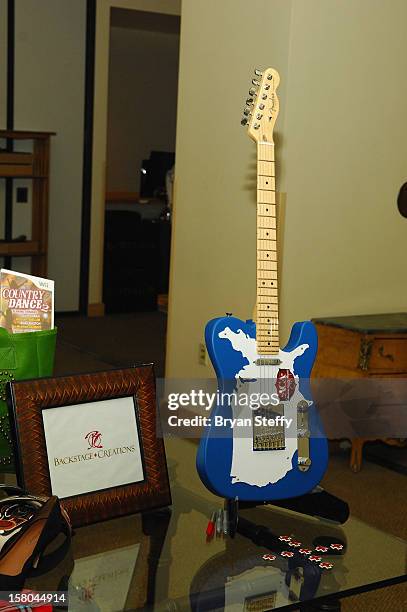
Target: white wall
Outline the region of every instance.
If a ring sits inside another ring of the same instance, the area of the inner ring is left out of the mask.
[[[184,0],[182,9],[177,136],[176,183],[170,283],[170,296],[167,347],[167,375],[171,377],[189,377],[209,376],[212,370],[198,364],[198,344],[202,342],[205,324],[209,319],[229,311],[243,318],[251,318],[255,297],[256,146],[239,123],[255,67],[266,67],[271,64],[279,70],[283,77],[287,73],[288,45],[291,4],[290,0],[257,0],[250,2],[235,0]],[[276,130],[277,154],[283,155],[285,142],[281,136],[285,110],[287,79],[282,78],[279,92],[281,111]]]
[[[405,111],[407,62],[405,27],[407,20],[407,3],[403,0],[360,0],[356,1],[330,0],[251,0],[184,0],[181,27],[180,77],[177,140],[176,189],[168,332],[167,376],[210,376],[212,368],[198,365],[198,349],[206,321],[229,310],[243,318],[250,318],[255,298],[255,147],[239,129],[240,114],[252,67],[276,66],[282,76],[279,91],[282,112],[277,123],[277,188],[287,192],[281,303],[282,343],[294,321],[318,316],[405,311],[407,306],[407,285],[405,278],[407,223],[396,211],[396,194],[407,173],[407,116]]]
[[[405,311],[407,307],[407,284],[404,279],[407,242],[407,222],[399,214],[396,205],[398,190],[407,177],[407,118],[405,106],[407,95],[407,42],[405,34],[407,3],[403,0],[360,0],[353,2],[310,0],[295,0],[291,27],[286,124],[287,156],[287,210],[284,264],[282,311],[285,332],[294,320],[321,316]]]
[[[61,310],[74,310],[78,309],[79,291],[80,239],[81,225],[84,92],[86,3],[81,0],[40,0],[16,0],[15,7],[16,34],[15,47],[15,129],[54,131],[58,133],[52,140],[51,155],[50,209],[48,275],[56,280],[56,309]],[[14,234],[30,232],[30,204],[19,204],[14,206]],[[13,258],[13,269],[26,268],[29,262]],[[15,182],[15,186],[31,183]]]
[[[168,151],[175,151],[176,108],[178,76],[179,34],[122,27],[112,27],[110,33],[109,92],[107,156],[107,191],[118,191],[139,192],[140,167],[143,159],[149,157],[151,150]]]

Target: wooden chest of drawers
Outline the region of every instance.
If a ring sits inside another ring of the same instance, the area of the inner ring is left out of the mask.
[[[313,319],[318,331],[318,353],[312,376],[317,377],[338,378],[383,377],[407,377],[407,313],[390,313],[388,314],[352,316]],[[363,445],[366,439],[353,439],[352,444],[351,466],[354,471],[358,471],[361,466]],[[385,440],[392,444],[400,444],[395,440]]]

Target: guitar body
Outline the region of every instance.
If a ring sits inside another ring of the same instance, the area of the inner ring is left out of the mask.
[[[207,349],[218,379],[219,393],[236,393],[239,397],[261,393],[277,394],[276,381],[280,370],[292,372],[295,387],[292,396],[281,401],[285,418],[293,420],[289,435],[285,440],[285,448],[276,450],[254,450],[252,427],[235,427],[226,419],[243,418],[255,419],[256,411],[249,406],[233,405],[227,400],[221,400],[211,412],[211,422],[202,435],[197,456],[197,468],[201,479],[208,489],[221,497],[256,502],[283,499],[302,495],[312,490],[322,479],[328,463],[328,447],[317,412],[310,395],[309,380],[317,350],[317,332],[312,322],[295,323],[288,344],[278,354],[279,365],[260,365],[256,363],[259,358],[256,347],[256,324],[252,321],[244,322],[234,317],[228,316],[211,320],[206,326],[205,335]],[[310,464],[305,471],[300,470],[298,462],[297,428],[298,405],[302,401],[308,405],[309,454]]]
[[[231,316],[214,319],[207,324],[205,332],[206,345],[218,379],[219,390],[217,403],[210,416],[210,420],[201,440],[197,457],[197,469],[204,484],[214,493],[224,498],[255,502],[264,502],[300,496],[309,492],[320,482],[327,466],[328,456],[327,442],[310,395],[309,380],[317,349],[317,332],[312,322],[295,323],[287,347],[280,349],[279,328],[277,221],[276,181],[273,130],[279,110],[279,100],[276,92],[280,79],[278,72],[270,67],[263,72],[255,70],[254,88],[250,88],[242,123],[248,127],[248,134],[257,144],[256,290],[257,327],[253,320],[244,322]]]

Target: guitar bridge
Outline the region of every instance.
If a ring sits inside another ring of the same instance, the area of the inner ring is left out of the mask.
[[[253,413],[253,451],[261,451],[284,450],[286,445],[285,442],[285,430],[282,418],[284,415],[284,406],[281,404],[277,406],[272,405],[266,406],[262,406]]]

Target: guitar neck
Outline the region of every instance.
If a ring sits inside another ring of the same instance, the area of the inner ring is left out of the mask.
[[[277,241],[275,178],[274,143],[258,142],[257,147],[257,284],[257,334],[257,350],[260,355],[273,355],[278,354],[279,350],[278,294]]]

